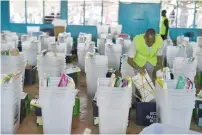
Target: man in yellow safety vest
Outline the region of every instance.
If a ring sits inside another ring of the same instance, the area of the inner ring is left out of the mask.
[[[162,16],[161,19],[160,30],[160,34],[163,40],[166,40],[168,35],[169,23],[168,18],[166,16],[166,10],[162,10],[161,15]]]
[[[153,71],[155,66],[156,66],[160,69],[164,68],[163,67],[163,41],[160,35],[156,33],[154,29],[148,29],[145,34],[141,34],[136,36],[135,37],[133,40],[133,44],[131,44],[128,54],[128,64],[132,67],[133,67],[136,75],[139,71],[139,73],[144,74],[146,69],[152,80],[153,76]]]

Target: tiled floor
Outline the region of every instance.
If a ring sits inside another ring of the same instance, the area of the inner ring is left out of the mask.
[[[81,104],[80,107],[80,112],[81,112],[80,116],[80,120],[78,123],[77,128],[72,130],[72,133],[80,134],[83,133],[83,132],[85,128],[89,128],[91,129],[93,134],[97,134],[99,133],[99,129],[98,126],[94,126],[93,124],[92,109],[92,105],[91,101],[87,97],[86,92],[86,88],[85,75],[86,74],[82,73],[80,75],[79,81],[80,80],[78,87],[79,91],[80,89],[79,95]],[[20,126],[17,132],[17,133],[22,134],[39,134],[43,133],[43,131],[42,127],[36,125],[36,117],[34,113],[35,112],[32,112],[25,118],[23,122]],[[131,114],[132,114],[127,133],[130,134],[137,134],[145,127],[135,125],[134,122],[134,109]],[[32,97],[33,97],[38,94],[38,89],[39,89],[37,84],[29,86],[25,86],[25,87],[24,91],[30,95]],[[193,121],[192,120],[191,128],[192,130],[197,131],[202,133],[202,128],[197,126],[195,122]]]

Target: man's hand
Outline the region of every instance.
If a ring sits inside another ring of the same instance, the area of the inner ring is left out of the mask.
[[[140,67],[136,64],[134,62],[135,68],[141,75],[144,75],[146,73],[144,67]]]

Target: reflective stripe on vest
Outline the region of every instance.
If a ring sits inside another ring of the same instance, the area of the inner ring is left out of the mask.
[[[162,17],[161,23],[160,26],[160,33],[161,35],[165,35],[166,33],[166,25],[165,27],[164,22],[167,18],[166,17]]]
[[[136,46],[136,54],[133,60],[134,60],[134,61],[139,67],[143,67],[146,63],[147,61],[153,65],[154,67],[157,63],[157,52],[161,47],[163,42],[161,37],[160,35],[156,35],[156,40],[154,44],[153,43],[152,48],[150,52],[149,53],[148,47],[145,42],[144,38],[144,34],[140,34],[142,35],[137,35],[134,39],[133,41],[136,43],[134,43]]]

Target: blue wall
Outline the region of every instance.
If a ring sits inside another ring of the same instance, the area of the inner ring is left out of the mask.
[[[4,30],[8,30],[13,31],[19,33],[25,33],[27,32],[26,27],[29,26],[39,26],[42,28],[52,28],[54,27],[50,24],[22,24],[10,23],[9,10],[9,1],[1,1],[1,29]],[[67,32],[71,32],[71,33],[73,37],[77,37],[79,33],[79,32],[83,32],[90,33],[93,35],[93,38],[96,38],[97,36],[96,26],[86,26],[72,25],[68,25],[67,28]],[[177,36],[185,34],[187,32],[194,32],[195,37],[193,39],[195,40],[198,35],[199,31],[202,30],[202,29],[186,28],[171,28],[170,31],[170,35],[172,39],[172,40],[176,40]],[[127,24],[128,22],[128,20],[124,20],[124,16],[127,14],[124,12],[124,8],[120,8],[124,6],[125,5],[121,5],[124,3],[120,3],[119,14],[119,23],[122,24],[123,24],[123,32],[127,33],[131,35],[132,38],[137,32],[134,29],[134,33],[130,28],[127,28],[127,25],[131,25],[132,24]],[[61,1],[61,18],[63,19],[67,19],[67,1]],[[132,8],[131,9],[137,5],[135,4],[130,4],[128,5]],[[154,24],[156,25],[152,27],[155,27],[160,24]],[[157,13],[158,15],[156,16],[159,16],[158,12]],[[157,28],[156,28],[154,29],[159,29]]]

